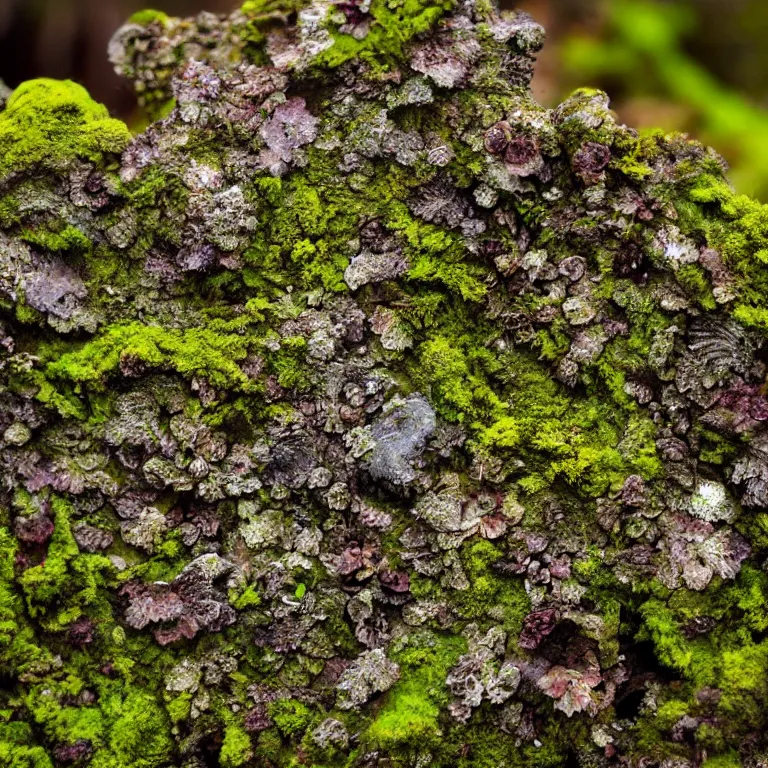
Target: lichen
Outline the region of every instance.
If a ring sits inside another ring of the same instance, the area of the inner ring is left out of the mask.
[[[604,93],[582,88],[551,111],[535,103],[528,87],[544,31],[529,17],[483,2],[250,0],[230,15],[177,19],[156,11],[139,12],[115,34],[108,53],[116,69],[133,82],[147,121],[134,137],[74,83],[43,80],[20,85],[0,110],[0,761],[15,767],[316,766],[324,768],[487,768],[760,766],[766,761],[768,696],[768,450],[765,339],[768,328],[768,207],[733,193],[718,155],[683,136],[636,132],[617,123]]]

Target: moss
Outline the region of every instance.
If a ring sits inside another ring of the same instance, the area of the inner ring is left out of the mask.
[[[722,674],[720,679],[723,695],[718,705],[718,712],[729,720],[731,728],[760,728],[763,721],[763,703],[768,695],[768,642],[764,641],[758,644],[751,644],[724,651],[722,655]]]
[[[461,638],[428,634],[419,641],[409,643],[393,657],[401,666],[401,679],[387,695],[383,706],[365,733],[365,740],[376,748],[388,750],[396,753],[403,750],[412,752],[425,750],[436,745],[442,734],[440,723],[440,709],[448,703],[449,695],[444,681],[450,669],[466,649],[466,643]]]
[[[63,251],[67,252],[72,251],[82,253],[90,251],[92,243],[80,230],[73,226],[60,224],[56,229],[52,230],[39,229],[35,230],[26,230],[22,232],[21,239],[50,251],[56,252]]]
[[[160,244],[166,248],[168,244],[181,245],[181,230],[178,225],[180,215],[186,208],[189,198],[189,191],[178,174],[156,166],[152,166],[144,170],[137,179],[120,189],[125,196],[128,209],[135,211],[143,225],[138,229],[136,242],[129,249],[136,259],[144,259],[147,252],[153,245]],[[168,212],[173,212],[169,217]]]
[[[219,765],[223,768],[237,768],[248,763],[252,755],[251,742],[248,733],[240,726],[233,723],[227,726],[224,733],[224,738],[219,756]]]
[[[510,743],[509,736],[490,720],[489,713],[481,710],[471,721],[471,728],[456,729],[455,735],[448,735],[441,759],[437,764],[442,768],[457,766],[461,768],[494,768],[503,765],[513,768],[559,768],[574,759],[575,745],[586,743],[589,737],[587,728],[581,723],[556,719],[545,720],[541,725],[535,742]]]
[[[72,536],[70,524],[72,513],[72,506],[62,499],[54,497],[52,503],[54,514],[54,529],[45,558],[40,565],[26,569],[18,580],[26,599],[27,609],[32,617],[43,615],[49,616],[48,631],[59,630],[79,614],[82,609],[100,602],[105,606],[105,597],[99,588],[105,586],[108,575],[114,573],[114,566],[107,558],[99,555],[81,554]],[[76,609],[74,614],[61,613],[63,607]],[[52,615],[54,610],[60,611],[58,618]],[[112,615],[107,607],[108,615]]]
[[[72,681],[67,685],[55,685],[44,690],[36,685],[26,698],[32,717],[52,742],[70,744],[82,739],[90,742],[95,749],[91,764],[100,768],[128,768],[133,765],[142,768],[157,768],[168,763],[175,752],[170,734],[170,724],[165,716],[162,705],[149,694],[128,688],[123,694],[112,690],[103,692],[98,706],[67,706],[60,703],[62,698],[77,696],[82,689],[82,682]]]
[[[192,695],[188,693],[184,692],[175,697],[165,705],[169,717],[173,723],[178,723],[187,719],[190,715],[192,699]]]
[[[23,597],[17,590],[14,581],[15,556],[17,551],[16,543],[6,528],[0,528],[0,672],[10,680],[38,665],[50,662],[53,655],[38,644],[34,632],[25,615]]]
[[[237,590],[230,590],[229,599],[232,606],[238,610],[242,610],[253,607],[258,607],[262,602],[261,598],[254,586],[249,586],[238,594]]]
[[[707,205],[719,208],[721,215],[717,217],[693,211],[682,203],[678,203],[683,224],[683,231],[700,236],[704,233],[712,246],[720,251],[726,264],[734,273],[738,290],[738,300],[733,309],[733,316],[744,325],[762,329],[768,327],[764,307],[765,301],[768,296],[768,278],[760,255],[768,246],[768,206],[744,196],[736,195],[719,172],[720,176],[706,172],[697,174],[688,191],[689,197],[701,205]]]
[[[730,752],[726,754],[713,756],[706,759],[702,764],[702,768],[742,768],[743,765],[736,752]]]
[[[693,654],[671,610],[658,600],[649,600],[640,609],[644,624],[644,631],[640,636],[641,640],[647,633],[653,641],[657,657],[662,663],[682,672],[687,671],[691,666]]]
[[[714,465],[724,466],[731,461],[738,451],[738,445],[733,441],[725,438],[721,435],[713,431],[698,427],[697,432],[703,442],[700,451],[700,457],[701,461]]]
[[[388,698],[387,703],[368,729],[366,735],[377,748],[396,752],[405,747],[428,748],[440,738],[439,716],[440,710],[425,694],[419,680],[409,680],[397,685]]]
[[[268,17],[270,13],[274,13],[279,11],[286,12],[296,12],[307,5],[307,0],[245,0],[240,9],[242,13],[248,16],[261,17]]]
[[[258,744],[255,750],[254,755],[258,765],[258,761],[277,763],[284,757],[284,750],[282,741],[280,735],[275,728],[263,733],[259,736]]]
[[[128,143],[131,137],[127,127],[121,121],[110,118],[106,108],[92,100],[85,89],[73,82],[39,79],[25,82],[13,92],[0,116],[0,175],[21,171],[37,166],[53,170],[65,168],[68,164],[77,159],[100,163],[120,152]]]
[[[37,310],[21,302],[21,296],[19,296],[19,300],[15,307],[15,317],[18,322],[25,325],[41,325],[44,321],[44,315]]]
[[[298,391],[305,391],[310,387],[309,366],[306,360],[307,342],[305,338],[301,336],[282,338],[280,349],[270,358],[270,368],[277,376],[278,383],[283,387],[296,389]]]
[[[413,282],[439,285],[466,301],[480,302],[487,293],[486,281],[491,277],[487,266],[479,261],[474,262],[469,259],[462,238],[455,233],[425,222],[411,215],[406,206],[402,202],[393,201],[386,204],[385,222],[392,231],[400,233],[405,242],[405,250],[410,259],[411,265],[406,275]],[[390,197],[376,186],[372,188],[380,202]],[[396,177],[388,180],[390,184],[400,185],[405,183]]]
[[[695,736],[696,744],[711,755],[718,755],[727,752],[727,745],[721,729],[708,723],[703,723],[696,729]]]
[[[31,729],[27,724],[21,723],[0,724],[0,762],[8,768],[54,768],[54,763],[45,749],[34,744],[34,737]]]
[[[765,682],[768,651],[765,642],[755,642],[745,626],[758,636],[765,625],[764,592],[766,585],[764,575],[747,566],[735,583],[722,583],[702,593],[682,589],[670,594],[664,603],[658,596],[638,607],[643,623],[637,639],[652,639],[657,659],[683,675],[675,687],[676,695],[666,700],[653,717],[641,718],[638,727],[640,749],[661,748],[672,726],[685,714],[695,715],[698,705],[694,694],[706,686],[720,690],[721,697],[717,706],[719,728],[704,729],[697,737],[697,743],[716,752],[725,752],[728,746],[735,747],[743,734],[760,725],[762,704],[768,692]],[[681,630],[688,622],[707,616],[717,621],[717,628],[709,634],[688,639]]]
[[[349,262],[345,255],[340,254],[324,240],[320,240],[314,243],[306,238],[296,243],[290,255],[291,262],[302,265],[302,282],[307,285],[321,285],[328,291],[340,292],[348,289],[343,279],[343,273]]]
[[[340,185],[329,185],[328,176],[317,171],[310,174],[295,173],[287,181],[260,179],[254,183],[254,192],[264,213],[260,218],[258,236],[253,239],[244,256],[249,269],[244,278],[249,288],[258,289],[266,295],[274,295],[277,289],[292,285],[323,288],[334,293],[348,290],[343,276],[350,259],[341,244],[355,236],[358,220],[363,211],[362,203]]]
[[[649,176],[653,174],[653,169],[644,161],[639,159],[635,156],[629,154],[612,161],[610,167],[620,172],[632,180],[641,181]]]
[[[116,372],[122,359],[129,355],[151,367],[172,369],[187,377],[197,375],[207,377],[213,386],[249,388],[249,381],[238,365],[248,354],[248,340],[241,335],[221,333],[214,328],[181,330],[169,329],[137,323],[113,326],[77,351],[66,354],[48,365],[46,375],[54,380],[62,380],[101,388],[108,377]]]
[[[420,385],[429,390],[441,411],[446,417],[454,421],[463,421],[468,418],[478,418],[489,412],[498,413],[503,411],[504,406],[488,384],[486,366],[495,364],[491,355],[481,348],[476,348],[470,335],[452,339],[447,336],[435,335],[417,349],[418,369],[414,368],[414,378]]]
[[[717,305],[713,295],[711,286],[703,269],[697,265],[683,265],[676,273],[676,278],[679,283],[703,309],[713,311]]]
[[[314,58],[313,65],[319,69],[334,69],[353,59],[359,59],[369,64],[376,70],[392,68],[403,59],[405,44],[415,36],[428,30],[454,6],[452,0],[442,0],[437,3],[424,2],[420,0],[398,0],[394,3],[388,3],[383,0],[373,0],[370,11],[373,21],[369,34],[360,41],[351,35],[333,32],[333,45]]]
[[[155,698],[145,693],[136,692],[128,695],[124,700],[111,702],[109,714],[115,716],[108,742],[111,754],[103,752],[91,762],[94,768],[112,768],[134,766],[138,768],[155,768],[166,764],[172,757],[175,751],[168,720],[164,713],[164,708]]]
[[[463,618],[478,621],[492,621],[501,625],[514,636],[520,632],[525,616],[531,611],[531,603],[522,581],[496,574],[491,567],[493,563],[503,559],[505,553],[489,541],[476,541],[464,545],[460,553],[462,565],[470,583],[469,589],[458,592],[455,598],[455,604],[458,614]]]
[[[300,701],[292,699],[278,699],[268,705],[269,715],[283,734],[288,737],[301,735],[309,725],[313,716],[312,711]]]
[[[164,25],[168,22],[169,18],[164,12],[150,9],[144,9],[136,12],[129,17],[128,22],[134,24],[145,26],[157,22]]]
[[[63,706],[58,702],[65,690],[50,690],[47,695],[39,688],[35,686],[28,697],[28,704],[30,711],[37,722],[48,734],[50,738],[73,742],[83,739],[95,744],[102,744],[105,736],[105,720],[101,711],[98,707]],[[81,684],[69,692],[76,697],[82,687]]]
[[[523,353],[509,352],[502,357],[502,363],[515,387],[506,413],[478,431],[478,443],[502,455],[530,457],[529,472],[519,483],[527,492],[534,493],[558,479],[597,495],[623,481],[627,474],[636,472],[649,479],[659,475],[661,468],[654,441],[654,426],[647,417],[637,413],[617,411],[598,396],[582,397],[572,395],[552,379],[548,371]],[[463,379],[459,377],[455,385],[466,401],[468,388],[461,390]],[[455,346],[446,345],[451,350],[449,359],[456,360],[458,352]],[[460,372],[455,365],[450,371],[455,375]],[[432,379],[441,379],[433,373]]]

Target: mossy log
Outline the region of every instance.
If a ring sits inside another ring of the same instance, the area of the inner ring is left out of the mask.
[[[143,11],[114,35],[109,57],[131,81],[152,122],[135,136],[74,82],[29,81],[0,101],[0,765],[15,768],[299,767],[345,768],[707,768],[768,765],[768,207],[733,193],[719,155],[682,135],[642,134],[617,123],[604,93],[581,89],[552,111],[533,102],[528,85],[544,31],[525,13],[501,13],[489,2],[251,0],[227,18],[206,14],[183,20]]]

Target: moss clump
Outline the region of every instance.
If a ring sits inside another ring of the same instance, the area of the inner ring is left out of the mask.
[[[402,678],[388,694],[385,703],[366,731],[365,738],[373,747],[393,752],[403,751],[416,753],[435,747],[443,734],[440,715],[441,707],[447,703],[449,695],[445,685],[445,678],[450,668],[466,649],[466,643],[460,638],[427,635],[420,641],[408,645],[395,656],[402,668]]]
[[[219,756],[219,764],[224,768],[237,768],[248,763],[252,755],[251,741],[249,735],[245,732],[243,728],[235,724],[231,724],[225,729],[224,738]]]
[[[161,11],[150,9],[145,9],[136,12],[129,17],[128,22],[144,26],[157,22],[161,24],[165,24],[169,20],[169,16],[165,13]]]
[[[380,0],[374,0],[371,4],[370,14],[373,22],[369,34],[361,40],[350,34],[333,33],[333,45],[316,57],[312,64],[319,69],[334,69],[353,59],[359,59],[378,69],[389,69],[402,60],[405,46],[412,38],[433,28],[437,21],[453,8],[453,0],[443,0],[439,3],[426,3],[421,0],[400,0],[396,3],[387,3]]]
[[[120,121],[110,117],[106,107],[92,100],[86,90],[74,82],[39,79],[24,83],[13,92],[0,116],[0,176],[16,171],[20,173],[35,167],[62,171],[74,160],[79,159],[97,163],[122,151],[131,138],[128,128]]]
[[[268,708],[270,716],[285,737],[302,736],[312,719],[312,712],[306,705],[299,701],[290,699],[281,699],[270,704]]]
[[[227,335],[212,329],[177,331],[134,323],[123,326],[113,326],[107,333],[83,346],[80,350],[64,355],[49,365],[48,374],[53,378],[101,388],[107,377],[117,371],[121,359],[133,358],[150,367],[162,368],[169,367],[185,376],[206,375],[215,386],[248,386],[249,380],[236,363],[247,356],[248,341],[239,335]]]

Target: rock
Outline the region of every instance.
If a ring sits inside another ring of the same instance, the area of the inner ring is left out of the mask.
[[[617,122],[605,93],[581,88],[553,110],[535,103],[529,85],[544,32],[529,16],[485,2],[245,1],[233,13],[177,19],[153,10],[135,14],[110,43],[111,63],[132,83],[147,118],[134,134],[75,83],[42,79],[0,93],[0,753],[19,763],[167,766],[244,765],[450,768],[457,765],[757,765],[768,751],[764,604],[768,604],[763,517],[768,504],[768,208],[732,191],[717,154],[680,134],[643,135]]]

